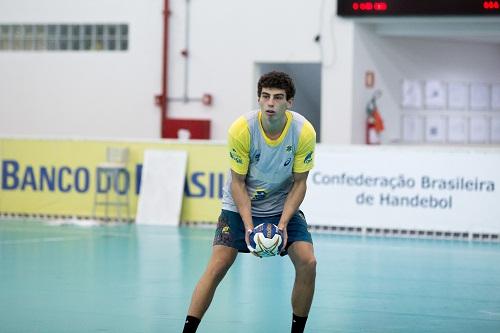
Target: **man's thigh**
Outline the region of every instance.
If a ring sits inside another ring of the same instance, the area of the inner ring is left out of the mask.
[[[220,245],[236,249],[240,252],[249,252],[245,240],[245,232],[243,222],[240,215],[235,212],[224,210],[222,210],[220,215],[218,221],[213,242],[213,245]]]

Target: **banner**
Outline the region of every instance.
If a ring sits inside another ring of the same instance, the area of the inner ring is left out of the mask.
[[[38,140],[6,139],[2,138],[0,142],[0,213],[52,216],[73,216],[87,218],[92,218],[94,195],[106,193],[124,195],[128,193],[130,197],[131,216],[135,216],[140,185],[144,150],[149,149],[180,150],[188,152],[188,162],[181,217],[182,221],[216,222],[221,208],[220,200],[229,164],[227,160],[225,144],[221,143],[196,142],[180,143],[169,141],[141,142],[68,140]],[[120,173],[120,186],[112,187],[96,171],[97,165],[106,160],[106,150],[108,146],[129,148],[129,160],[127,169]],[[104,209],[101,205],[96,212],[97,217],[104,217]],[[116,217],[115,208],[110,208],[109,217]]]
[[[310,224],[361,227],[413,229],[445,231],[500,232],[500,150],[496,148],[446,148],[412,147],[346,147],[330,148],[320,145],[316,152],[315,168],[309,174],[307,195],[302,207]]]
[[[332,147],[317,145],[315,166],[309,173],[307,195],[301,207],[310,225],[340,226],[500,233],[500,148],[367,147],[361,146]],[[159,141],[143,142],[0,139],[0,213],[92,218],[94,194],[108,191],[130,195],[131,216],[135,217],[142,170],[143,154],[146,149],[182,150],[188,152],[188,159],[181,218],[185,222],[216,222],[221,208],[220,200],[229,165],[224,143]],[[106,160],[106,149],[110,146],[129,147],[130,155],[127,171],[120,173],[122,186],[110,187],[96,171],[97,165]],[[97,217],[104,217],[104,208],[98,206]],[[112,209],[109,216],[117,216]]]

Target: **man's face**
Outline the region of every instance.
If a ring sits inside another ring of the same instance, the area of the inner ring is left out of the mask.
[[[287,99],[286,93],[284,89],[272,88],[265,88],[263,87],[260,95],[258,99],[259,104],[262,115],[270,120],[273,119],[278,119],[284,116],[286,110],[291,107],[293,101]]]

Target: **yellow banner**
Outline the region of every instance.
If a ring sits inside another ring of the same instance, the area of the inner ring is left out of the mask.
[[[106,141],[0,139],[1,186],[0,199],[0,213],[63,216],[73,216],[85,218],[93,218],[94,197],[98,189],[98,198],[108,192],[109,196],[129,194],[131,217],[135,216],[140,185],[144,149],[184,150],[188,152],[188,161],[181,220],[185,222],[216,222],[221,207],[220,200],[229,164],[226,157],[225,145],[205,142],[195,143],[180,143],[168,141],[148,142],[128,142]],[[121,185],[115,188],[109,186],[96,171],[98,164],[106,161],[106,147],[125,147],[129,149],[129,160],[126,170],[120,175],[122,180]],[[96,217],[104,217],[104,207],[97,206]],[[112,218],[117,217],[117,207],[109,209],[108,216]]]

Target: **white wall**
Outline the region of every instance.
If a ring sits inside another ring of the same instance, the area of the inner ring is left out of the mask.
[[[336,1],[263,0],[245,1],[215,0],[171,0],[170,4],[169,97],[182,98],[185,92],[184,76],[186,60],[180,53],[189,41],[188,96],[199,99],[204,93],[212,93],[214,104],[208,107],[198,102],[169,102],[169,117],[212,119],[212,139],[225,139],[228,125],[236,118],[255,106],[256,63],[323,63],[321,97],[321,142],[328,144],[362,143],[364,139],[365,106],[372,92],[363,87],[364,71],[373,70],[376,75],[376,86],[385,92],[379,104],[387,126],[383,142],[393,142],[399,139],[399,106],[400,80],[407,78],[426,79],[431,78],[476,81],[496,80],[500,75],[500,44],[469,43],[398,37],[380,37],[370,26],[336,17]],[[49,0],[41,2],[32,0],[2,2],[0,13],[0,24],[17,23],[128,23],[130,27],[130,43],[128,52],[12,52],[0,52],[0,135],[160,138],[160,110],[154,103],[154,96],[161,92],[163,0],[133,0],[79,1]],[[188,2],[190,22],[186,40],[186,3]],[[313,41],[318,32],[321,36],[320,44]]]
[[[161,89],[162,14],[163,1],[118,0],[70,2],[57,0],[41,3],[31,0],[4,3],[0,12],[0,23],[130,23],[130,48],[128,52],[0,52],[0,131],[1,135],[64,136],[159,138],[161,126],[159,108],[154,105],[153,98]],[[189,51],[188,97],[198,98],[206,92],[214,96],[213,106],[207,107],[198,102],[170,102],[169,116],[177,118],[191,118],[212,119],[212,139],[225,139],[227,127],[239,115],[251,109],[255,102],[256,62],[324,62],[322,97],[323,123],[321,130],[325,142],[350,143],[350,132],[352,41],[352,23],[345,21],[339,22],[335,15],[335,2],[278,0],[270,2],[264,0],[241,2],[226,0],[203,1],[190,0]],[[185,24],[187,0],[170,1],[169,96],[174,98],[183,97],[185,90],[184,76],[186,61],[180,54],[187,44]],[[317,33],[322,33],[322,44],[313,41]]]
[[[5,135],[119,137],[156,138],[160,136],[160,111],[154,104],[154,95],[160,92],[161,82],[162,0],[139,1],[129,0],[86,1],[70,2],[62,0],[42,1],[19,0],[2,2],[0,13],[0,22],[6,24],[27,23],[54,24],[73,23],[87,24],[104,23],[129,23],[130,29],[129,51],[125,52],[46,52],[29,51],[25,52],[4,51],[0,53],[0,134]]]
[[[214,105],[208,108],[197,103],[170,103],[169,115],[173,117],[212,119],[212,139],[225,139],[228,126],[241,114],[254,107],[256,96],[256,63],[323,62],[321,101],[321,143],[351,143],[353,31],[353,22],[336,17],[336,1],[311,0],[305,1],[278,0],[272,1],[260,0],[244,2],[240,1],[220,0],[208,1],[190,0],[190,24],[189,93],[190,97],[198,97],[207,92],[214,96]],[[170,60],[170,96],[182,97],[184,90],[184,70],[185,60],[179,53],[185,47],[184,28],[185,1],[172,1]],[[321,36],[321,44],[313,41],[318,32]]]
[[[384,142],[396,142],[400,141],[401,91],[401,83],[403,79],[410,79],[421,80],[436,79],[448,82],[500,82],[500,45],[495,43],[489,43],[458,41],[440,38],[385,37],[377,35],[369,24],[356,24],[355,33],[355,44],[354,89],[355,93],[353,113],[352,143],[364,143],[364,124],[366,117],[366,104],[376,89],[380,89],[384,92],[382,97],[377,103],[385,121],[386,129],[383,138]],[[364,88],[364,76],[367,69],[375,72],[376,83],[373,89]]]
[[[241,114],[249,111],[254,107],[256,98],[256,63],[320,62],[320,49],[314,41],[314,37],[318,32],[318,19],[320,15],[320,0],[302,1],[277,0],[272,2],[263,0],[239,2],[225,0],[203,1],[192,0],[190,8],[190,45],[191,55],[189,59],[189,96],[198,97],[207,92],[214,96],[214,105],[208,108],[196,103],[185,104],[180,102],[170,104],[170,116],[175,117],[212,119],[212,139],[225,139],[228,126]],[[182,97],[184,87],[184,60],[179,52],[184,48],[184,32],[181,33],[184,22],[185,1],[173,1],[172,6],[173,14],[171,24],[173,31],[170,56],[171,61],[171,85],[170,94],[174,97]]]

